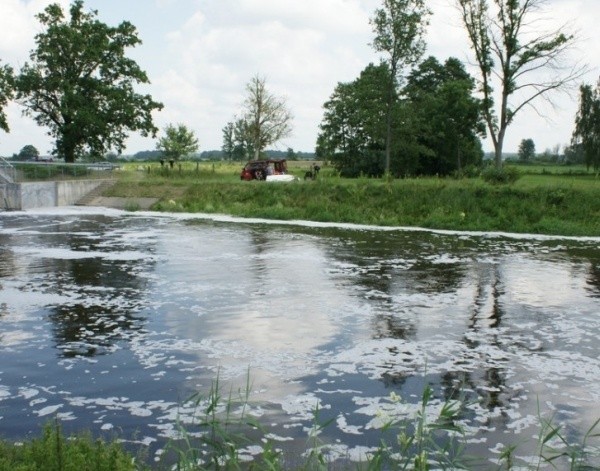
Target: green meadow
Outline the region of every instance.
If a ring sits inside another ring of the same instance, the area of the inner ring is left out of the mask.
[[[323,166],[317,180],[303,180],[311,162],[289,162],[289,171],[298,177],[298,181],[290,183],[270,183],[259,181],[240,181],[241,163],[182,162],[171,169],[162,167],[157,163],[126,164],[120,171],[117,183],[104,195],[130,198],[143,197],[156,197],[160,199],[152,209],[160,211],[216,213],[237,216],[289,220],[305,220],[391,226],[405,226],[464,231],[498,231],[575,236],[600,236],[600,179],[583,167],[542,165],[516,166],[519,177],[515,183],[498,185],[485,182],[481,177],[463,178],[434,178],[377,179],[367,178],[347,179],[338,177],[332,167]]]

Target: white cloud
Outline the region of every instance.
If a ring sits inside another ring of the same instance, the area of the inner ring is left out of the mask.
[[[368,23],[369,11],[360,8],[359,2],[338,0],[328,1],[285,2],[270,0],[245,0],[240,2],[224,1],[210,4],[194,15],[177,31],[172,31],[167,35],[170,54],[175,58],[172,68],[155,81],[163,90],[166,108],[170,107],[175,96],[187,103],[201,103],[207,106],[207,110],[186,108],[186,115],[195,119],[195,126],[202,141],[212,148],[220,148],[222,127],[241,111],[245,84],[256,74],[266,77],[269,91],[285,97],[295,117],[295,136],[287,142],[281,143],[281,147],[292,146],[299,150],[311,150],[314,146],[317,128],[322,116],[322,105],[332,92],[337,82],[354,79],[369,60],[377,60],[368,47],[370,27]],[[177,70],[178,80],[174,77],[173,70]],[[180,80],[187,82],[184,88]]]
[[[34,36],[42,29],[34,16],[41,11],[47,6],[52,3],[58,3],[64,6],[68,6],[68,0],[34,0],[26,2],[18,0],[2,0],[0,8],[0,58],[4,61],[12,63],[22,63],[28,58],[28,54],[34,43]]]

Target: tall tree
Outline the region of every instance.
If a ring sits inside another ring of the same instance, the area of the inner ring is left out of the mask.
[[[389,70],[389,76],[387,85],[386,114],[385,163],[385,170],[389,174],[392,148],[392,116],[395,92],[395,87],[398,82],[398,76],[404,74],[420,60],[425,50],[425,43],[423,39],[430,12],[425,5],[425,0],[383,0],[383,6],[376,10],[371,22],[375,35],[373,46],[375,50],[386,54],[386,60]]]
[[[36,160],[39,158],[40,154],[38,150],[35,146],[31,145],[25,145],[20,151],[17,157],[18,157],[19,160],[23,160],[27,161],[32,160]]]
[[[151,96],[138,94],[134,90],[134,85],[149,83],[147,75],[136,63],[125,55],[126,49],[140,44],[136,29],[131,23],[124,21],[116,27],[110,27],[97,19],[97,11],[84,11],[83,0],[75,0],[70,7],[68,19],[59,4],[52,4],[37,16],[44,30],[35,36],[36,47],[30,54],[31,63],[25,63],[16,80],[17,98],[25,108],[25,113],[35,119],[38,124],[49,128],[49,132],[56,140],[54,153],[68,162],[74,162],[78,155],[86,151],[94,155],[103,155],[111,148],[122,151],[129,131],[139,132],[144,136],[150,135],[155,136],[158,129],[153,125],[152,112],[162,108],[162,104],[152,100]]]
[[[178,160],[191,154],[192,154],[198,150],[198,140],[195,136],[193,131],[189,129],[183,124],[173,125],[169,124],[164,130],[164,136],[159,139],[157,145],[157,150],[161,150],[166,158],[170,160]]]
[[[234,117],[234,121],[228,123],[223,130],[224,136],[224,142],[223,146],[228,145],[232,145],[232,158],[236,160],[251,159],[254,155],[253,136],[251,132],[251,127],[247,121],[243,118]],[[231,138],[231,142],[226,145],[225,140]]]
[[[532,138],[523,139],[520,144],[518,149],[518,153],[519,159],[526,162],[532,160],[535,156],[535,144]]]
[[[244,104],[244,120],[248,126],[248,131],[251,138],[255,159],[259,158],[260,154],[267,146],[276,142],[290,135],[292,130],[292,122],[293,118],[291,113],[287,106],[285,99],[276,96],[270,93],[266,88],[266,79],[257,75],[250,80],[246,87],[246,98]]]
[[[317,142],[317,154],[324,158],[330,159],[342,175],[354,177],[362,174],[379,177],[384,171],[383,153],[385,142],[386,86],[389,75],[387,64],[369,64],[354,81],[347,83],[338,83],[331,97],[324,105],[324,113]]]
[[[485,129],[481,119],[479,101],[472,96],[474,82],[457,59],[450,58],[443,65],[431,57],[414,69],[408,77],[406,86],[400,90],[402,96],[398,98],[395,86],[391,125],[392,132],[391,149],[392,159],[390,173],[396,176],[403,176],[423,174],[448,174],[464,165],[477,164],[483,156],[479,137]],[[317,153],[320,159],[330,159],[343,176],[380,176],[385,173],[385,158],[387,93],[386,86],[389,76],[389,69],[385,62],[376,66],[370,63],[353,82],[338,84],[329,100],[324,105],[324,114],[317,141]]]
[[[13,97],[13,71],[11,67],[7,65],[0,66],[0,128],[6,132],[9,132],[9,127],[4,109],[4,108]]]
[[[222,151],[224,156],[226,160],[233,160],[234,156],[235,147],[234,124],[233,122],[228,122],[222,129],[223,140],[222,145]]]
[[[585,164],[586,160],[582,145],[579,143],[571,143],[570,145],[566,145],[563,151],[566,164]]]
[[[572,146],[575,149],[582,149],[587,167],[593,166],[594,170],[598,171],[600,168],[600,80],[595,88],[587,84],[581,85],[580,90],[579,109],[576,116],[575,129],[573,133]]]
[[[474,97],[475,81],[466,71],[463,64],[457,58],[449,58],[443,64],[433,57],[429,57],[411,72],[403,91],[406,103],[419,123],[417,138],[422,150],[419,160],[418,173],[430,175],[434,174],[447,175],[468,165],[476,165],[481,161],[483,154],[479,137],[485,135],[485,127],[481,114],[481,102]]]
[[[547,0],[456,0],[478,67],[485,119],[495,150],[495,161],[498,168],[502,167],[502,154],[505,135],[516,114],[528,106],[535,108],[535,101],[542,97],[548,98],[549,91],[562,90],[583,74],[587,69],[576,64],[566,67],[566,52],[575,43],[575,36],[567,31],[567,25],[545,31],[541,30],[540,12]]]

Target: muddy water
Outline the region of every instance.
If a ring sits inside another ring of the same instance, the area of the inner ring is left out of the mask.
[[[459,389],[467,402],[462,419],[470,452],[487,461],[497,459],[502,444],[519,444],[522,457],[532,453],[541,415],[563,424],[568,438],[577,441],[600,415],[600,239],[513,237],[508,235],[451,233],[316,225],[272,224],[256,221],[70,208],[63,210],[0,214],[0,436],[17,441],[39,433],[40,425],[58,416],[67,432],[87,428],[98,434],[122,436],[131,446],[148,445],[149,461],[159,460],[169,439],[177,436],[178,424],[193,422],[193,411],[181,403],[197,391],[205,396],[217,376],[227,392],[244,386],[250,377],[250,413],[267,426],[277,446],[295,452],[304,448],[317,404],[323,421],[333,419],[320,438],[331,445],[329,458],[358,459],[379,443],[381,421],[413,415],[425,384],[432,384],[435,394],[431,412]],[[389,400],[392,392],[401,396],[402,404]]]

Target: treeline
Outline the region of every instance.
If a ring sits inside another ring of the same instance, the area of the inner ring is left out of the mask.
[[[409,74],[402,87],[395,79],[390,106],[387,84],[391,75],[387,63],[369,64],[353,82],[338,83],[325,108],[317,144],[317,158],[331,160],[343,176],[381,176],[386,170],[386,146],[389,150],[391,164],[389,170],[394,176],[447,175],[481,163],[484,156],[480,139],[485,133],[480,99],[475,98],[475,82],[458,59],[450,58],[441,64],[435,57],[429,57],[415,67]],[[390,133],[385,132],[388,125]]]
[[[306,160],[313,160],[317,157],[314,152],[296,152],[291,149],[285,151],[273,150],[266,150],[261,154],[261,158],[270,159]],[[159,150],[147,150],[138,152],[131,156],[124,156],[127,160],[157,161],[164,157],[164,153]],[[227,160],[225,153],[221,150],[208,150],[191,156],[191,160]]]

